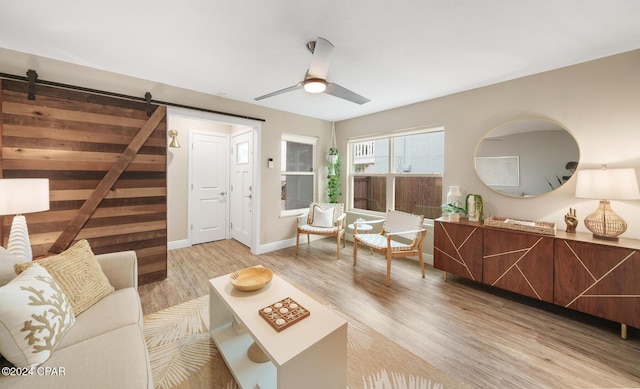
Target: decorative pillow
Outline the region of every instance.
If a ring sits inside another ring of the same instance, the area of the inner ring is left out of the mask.
[[[109,294],[113,292],[114,288],[104,274],[87,241],[83,239],[77,242],[67,250],[57,255],[38,260],[34,262],[16,265],[15,270],[18,274],[33,263],[38,263],[47,270],[60,286],[67,296],[77,316]]]
[[[5,286],[0,287],[0,353],[16,367],[32,367],[40,365],[50,357],[58,344],[75,321],[74,312],[66,296],[60,287],[48,272],[41,266],[34,264],[24,271]]]
[[[333,227],[333,216],[334,208],[330,207],[325,210],[316,205],[313,209],[313,221],[311,225],[316,227],[320,227],[329,228]]]
[[[14,269],[15,264],[19,263],[28,262],[23,260],[12,254],[4,248],[0,246],[0,286],[7,284],[11,280],[17,276]]]

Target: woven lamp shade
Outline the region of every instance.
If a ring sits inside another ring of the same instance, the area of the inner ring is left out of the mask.
[[[616,169],[590,169],[578,171],[576,190],[576,197],[595,199],[601,199],[598,208],[584,219],[585,227],[592,232],[595,238],[614,240],[627,230],[627,223],[617,214],[612,209],[609,200],[631,200],[640,199],[640,193],[634,168]]]

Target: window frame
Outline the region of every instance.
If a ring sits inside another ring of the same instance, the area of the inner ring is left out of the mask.
[[[285,176],[312,176],[313,185],[311,202],[315,202],[317,195],[317,187],[318,183],[317,174],[318,169],[317,152],[318,137],[308,136],[293,134],[283,134],[281,136],[280,177]],[[311,145],[312,147],[312,170],[307,172],[301,171],[287,171],[282,169],[284,155],[282,155],[282,142],[292,142]],[[286,210],[280,209],[280,217],[291,216],[296,216],[308,210],[309,206],[306,207]]]
[[[349,211],[361,214],[368,214],[376,216],[383,216],[387,212],[382,212],[359,208],[355,208],[354,203],[354,177],[384,177],[386,181],[385,194],[386,199],[385,210],[395,209],[395,181],[396,177],[430,177],[443,178],[444,172],[438,173],[406,173],[404,172],[396,173],[395,164],[394,139],[407,136],[414,135],[437,132],[441,132],[444,134],[444,125],[437,125],[433,126],[427,126],[406,130],[402,130],[380,135],[363,136],[348,138],[347,143],[348,157],[347,202]],[[386,173],[361,173],[355,171],[354,158],[354,144],[362,142],[379,140],[381,139],[388,139],[388,168]],[[444,138],[443,140],[443,154],[444,152]]]

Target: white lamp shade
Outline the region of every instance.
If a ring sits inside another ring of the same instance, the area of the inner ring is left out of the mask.
[[[49,209],[49,179],[41,178],[27,178],[23,179],[0,179],[0,215],[12,215],[45,211]]]
[[[609,169],[604,168],[602,169],[591,169],[579,170],[577,173],[577,180],[575,196],[579,198],[599,199],[614,200],[633,200],[640,199],[640,194],[635,169],[631,168]]]

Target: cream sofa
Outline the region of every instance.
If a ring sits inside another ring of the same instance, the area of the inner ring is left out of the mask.
[[[137,291],[137,259],[134,251],[96,255],[102,269],[115,291],[105,297],[76,317],[75,322],[47,361],[33,370],[33,374],[28,376],[6,375],[9,370],[4,370],[0,377],[0,388],[60,388],[71,389],[98,388],[105,389],[142,388],[153,389],[149,356],[143,334],[143,317],[140,300]],[[3,366],[9,366],[5,360]]]

